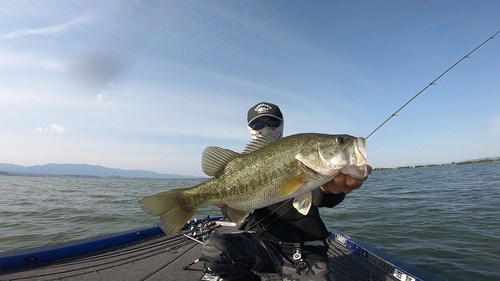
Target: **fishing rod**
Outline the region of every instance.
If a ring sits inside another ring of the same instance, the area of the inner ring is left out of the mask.
[[[447,73],[464,60],[468,58],[475,52],[484,45],[491,40],[495,38],[496,35],[500,33],[500,30],[493,35],[462,58],[449,68],[440,75],[428,85],[425,87],[407,102],[388,118],[380,125],[365,138],[366,139],[367,139],[391,119],[394,117],[405,107],[431,86],[435,85],[436,82]]]

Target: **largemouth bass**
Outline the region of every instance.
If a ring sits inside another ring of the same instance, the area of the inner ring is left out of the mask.
[[[160,216],[160,227],[167,233],[171,234],[180,230],[200,206],[220,204],[227,204],[227,214],[233,222],[240,222],[254,210],[294,197],[294,207],[305,216],[308,212],[312,201],[311,191],[332,180],[338,174],[342,172],[360,180],[367,176],[365,139],[345,135],[309,134],[292,135],[278,140],[272,138],[262,137],[251,142],[241,154],[236,152],[218,147],[209,147],[204,150],[202,157],[202,169],[208,175],[214,178],[193,187],[172,190],[147,197],[139,201],[143,210],[153,215]]]

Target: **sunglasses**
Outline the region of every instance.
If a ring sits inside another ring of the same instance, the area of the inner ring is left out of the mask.
[[[282,122],[278,120],[269,120],[267,121],[260,121],[250,124],[250,127],[254,130],[260,130],[264,128],[267,124],[267,127],[278,127],[280,126]]]

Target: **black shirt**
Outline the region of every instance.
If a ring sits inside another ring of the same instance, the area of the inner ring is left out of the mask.
[[[312,205],[307,215],[305,216],[298,212],[293,206],[293,199],[277,203],[261,209],[257,209],[245,219],[246,223],[245,230],[254,230],[265,239],[276,242],[282,242],[293,243],[320,240],[324,240],[329,236],[328,231],[324,223],[320,217],[318,207],[333,207],[343,201],[345,194],[322,193],[319,188],[313,191],[313,200]]]

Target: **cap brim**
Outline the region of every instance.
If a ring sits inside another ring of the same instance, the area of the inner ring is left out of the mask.
[[[248,120],[247,125],[249,125],[255,120],[261,117],[267,116],[275,118],[281,121],[282,123],[283,121],[283,119],[278,117],[274,115],[268,114],[262,114],[260,115],[255,117],[249,121]]]

